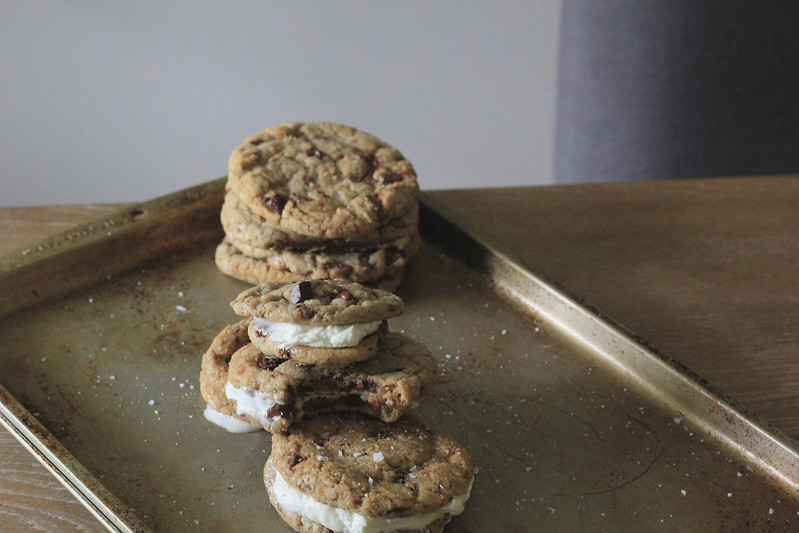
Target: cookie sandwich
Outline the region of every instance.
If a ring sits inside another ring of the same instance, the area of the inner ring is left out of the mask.
[[[225,198],[220,215],[225,237],[216,250],[215,259],[220,271],[254,285],[276,280],[286,282],[310,279],[336,278],[393,290],[401,282],[406,264],[418,252],[421,242],[418,229],[419,206],[417,177],[411,163],[396,149],[374,136],[345,125],[319,122],[295,122],[268,128],[246,139],[230,156]]]
[[[225,394],[235,404],[237,413],[273,432],[283,431],[295,421],[327,412],[359,411],[388,422],[395,421],[433,387],[437,365],[429,350],[423,345],[405,336],[388,331],[387,319],[401,314],[405,306],[399,297],[388,292],[341,280],[311,280],[289,284],[275,282],[263,284],[244,291],[231,304],[234,311],[250,320],[248,330],[250,342],[240,348],[231,356]]]
[[[441,532],[453,516],[460,514],[469,498],[474,478],[474,471],[468,453],[454,439],[440,431],[424,424],[408,415],[392,424],[355,414],[321,416],[296,423],[284,433],[272,435],[272,450],[264,469],[264,481],[270,502],[284,521],[298,532],[336,531],[349,533],[407,531]]]
[[[225,388],[228,381],[229,363],[234,353],[242,347],[249,343],[248,330],[250,319],[245,319],[233,324],[226,326],[213,340],[207,351],[203,355],[201,363],[200,382],[201,395],[206,404],[204,412],[204,417],[211,422],[233,433],[244,433],[262,430],[261,427],[245,416],[239,415],[236,411],[236,404],[226,397]]]

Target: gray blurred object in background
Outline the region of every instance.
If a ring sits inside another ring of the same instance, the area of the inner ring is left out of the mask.
[[[568,183],[790,173],[799,171],[799,3],[782,2],[659,0],[611,0],[599,2],[565,0],[562,7],[554,170],[556,183]]]

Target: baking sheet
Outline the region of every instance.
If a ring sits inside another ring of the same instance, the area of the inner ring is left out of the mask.
[[[794,447],[657,354],[654,349],[514,261],[513,257],[466,236],[423,194],[422,231],[426,240],[398,292],[406,302],[406,313],[390,322],[391,327],[427,344],[440,363],[440,382],[421,403],[416,415],[456,437],[470,451],[478,471],[466,513],[454,519],[447,531],[605,531],[787,529],[798,525],[797,456]],[[201,355],[217,332],[236,319],[227,303],[247,286],[217,272],[212,253],[221,236],[218,217],[225,184],[219,180],[123,210],[118,214],[44,241],[0,259],[0,339],[2,350],[0,419],[113,531],[223,531],[235,524],[238,531],[289,531],[268,504],[260,473],[271,448],[267,432],[234,436],[204,421],[198,382]]]

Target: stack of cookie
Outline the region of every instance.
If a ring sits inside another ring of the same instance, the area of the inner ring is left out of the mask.
[[[226,191],[221,216],[225,237],[216,250],[215,260],[221,272],[255,285],[267,282],[331,278],[357,282],[392,291],[401,283],[406,263],[418,252],[421,241],[418,229],[418,185],[414,169],[401,153],[378,138],[348,126],[330,123],[286,123],[265,130],[247,139],[231,154]]]
[[[441,531],[453,515],[462,512],[475,476],[467,453],[448,436],[404,413],[433,387],[437,364],[426,346],[389,330],[387,320],[404,312],[403,300],[389,292],[342,280],[307,280],[295,283],[269,282],[244,291],[231,304],[235,313],[246,318],[222,330],[202,359],[201,392],[206,402],[206,418],[232,432],[266,429],[272,433],[272,452],[263,473],[270,500],[283,519],[297,531],[416,531]]]

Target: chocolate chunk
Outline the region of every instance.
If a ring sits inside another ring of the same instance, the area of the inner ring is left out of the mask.
[[[369,196],[370,203],[372,204],[374,210],[378,217],[383,217],[383,206],[381,197],[376,193]]]
[[[395,183],[400,181],[404,178],[403,177],[397,174],[393,173],[387,173],[383,178],[383,179],[384,184],[390,184]]]
[[[289,465],[292,469],[301,462],[305,459],[305,458],[293,451],[289,453],[288,461]]]
[[[333,270],[338,270],[337,275],[333,277],[348,278],[353,273],[354,269],[351,265],[349,265],[343,262],[335,261],[331,261],[320,264],[321,268],[328,274]]]
[[[268,197],[264,197],[263,202],[265,206],[270,212],[278,214],[282,213],[282,211],[286,204],[288,199],[286,195],[280,194],[279,193]]]
[[[374,171],[383,165],[383,160],[374,154],[362,154],[361,158],[365,161],[367,168],[366,172],[360,177],[359,181],[371,185],[376,184],[378,180],[374,177]]]
[[[282,417],[283,414],[282,409],[282,405],[276,403],[269,407],[266,414],[268,418],[272,419]]]
[[[314,147],[307,150],[306,155],[320,159],[324,156],[324,153],[317,148]]]
[[[273,370],[279,366],[283,361],[277,358],[269,358],[262,355],[258,360],[256,364],[260,368],[264,370]]]
[[[310,299],[313,295],[312,284],[308,281],[302,281],[292,285],[290,291],[290,299],[289,297],[291,303],[299,303]]]
[[[312,318],[315,314],[314,310],[304,305],[300,305],[299,310],[304,319],[308,319]]]
[[[348,291],[341,291],[336,297],[341,298],[347,301],[350,301],[354,299],[353,295]]]

